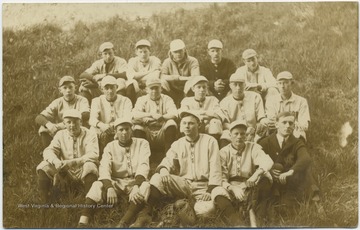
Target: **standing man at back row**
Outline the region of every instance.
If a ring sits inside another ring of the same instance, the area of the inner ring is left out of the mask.
[[[197,59],[193,57],[188,55],[186,47],[184,42],[180,39],[175,39],[170,44],[169,58],[165,59],[163,63],[161,71],[163,82],[164,93],[170,96],[174,101],[178,109],[180,107],[180,103],[184,96],[187,92],[186,91],[190,90],[190,86],[185,87],[186,82],[190,79],[190,76],[199,76],[200,74],[199,63]]]
[[[114,49],[114,45],[110,42],[105,42],[99,46],[99,51],[102,58],[96,61],[87,69],[80,76],[81,86],[80,84],[79,90],[79,94],[87,98],[90,105],[92,99],[101,95],[102,93],[99,84],[104,77],[108,75],[115,77],[118,81],[118,85],[125,85],[127,64],[126,60],[115,55]]]
[[[230,90],[229,83],[229,79],[231,75],[236,71],[236,67],[233,61],[229,59],[222,57],[223,45],[221,41],[213,39],[208,44],[208,53],[210,58],[203,62],[200,66],[201,75],[206,77],[209,81],[209,88],[211,92],[214,96],[220,100],[227,96],[227,95]]]
[[[256,51],[252,49],[246,49],[242,55],[243,61],[245,65],[240,67],[236,71],[236,73],[245,77],[246,86],[245,90],[249,91],[253,91],[259,93],[262,97],[263,101],[267,102],[266,101],[269,96],[275,95],[279,94],[276,88],[276,80],[273,75],[270,69],[259,65]]]

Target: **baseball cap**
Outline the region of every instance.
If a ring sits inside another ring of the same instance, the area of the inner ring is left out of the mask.
[[[242,57],[243,59],[247,59],[253,57],[257,55],[256,51],[252,49],[248,49],[246,50],[242,53]]]
[[[208,49],[213,48],[217,48],[222,49],[223,47],[223,45],[221,41],[214,39],[215,40],[211,40],[208,44]]]
[[[65,85],[63,84],[67,82],[71,82],[75,83],[75,81],[73,77],[69,76],[64,76],[60,79],[59,83],[59,87],[62,87],[60,86]]]
[[[117,83],[116,79],[112,76],[107,75],[107,76],[104,77],[101,82],[101,86],[103,86],[103,87],[109,84],[112,85],[117,85]]]
[[[244,76],[237,73],[235,73],[231,75],[229,81],[230,82],[245,82],[245,80]]]
[[[288,80],[292,80],[293,78],[292,74],[291,73],[287,71],[282,71],[284,72],[280,72],[277,76],[277,80],[287,79]]]
[[[202,81],[208,82],[208,79],[203,76],[194,76],[191,80],[191,87],[195,86],[196,84]]]
[[[200,115],[198,115],[192,111],[188,110],[184,111],[181,111],[180,113],[180,117],[181,119],[185,117],[190,115],[195,117],[198,121],[199,123],[201,122],[201,118],[198,116]]]
[[[81,112],[79,110],[73,109],[68,109],[70,110],[65,110],[63,114],[63,118],[76,118],[81,119]]]
[[[175,51],[182,49],[186,48],[185,47],[185,43],[180,39],[175,39],[177,40],[173,40],[170,44],[170,51],[174,52]]]
[[[154,85],[159,85],[160,87],[161,83],[161,80],[157,77],[150,77],[152,78],[148,78],[146,82],[146,86],[149,87],[153,86]]]
[[[135,48],[137,48],[139,46],[144,46],[151,47],[151,45],[149,41],[145,39],[141,39],[143,40],[140,40],[136,43]]]
[[[129,124],[131,127],[133,124],[130,118],[126,117],[121,117],[123,118],[117,118],[114,123],[114,125],[115,129],[118,125],[125,124]]]
[[[99,51],[102,52],[107,49],[111,49],[115,46],[110,42],[105,42],[101,44],[99,48]]]
[[[230,124],[229,131],[230,129],[230,131],[236,127],[241,126],[245,127],[245,129],[247,129],[247,125],[245,121],[243,120],[237,120],[233,122]]]

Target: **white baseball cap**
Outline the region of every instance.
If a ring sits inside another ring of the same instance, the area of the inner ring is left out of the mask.
[[[181,119],[185,117],[190,115],[194,117],[198,120],[199,123],[201,123],[201,119],[198,114],[197,114],[190,110],[184,110],[180,112],[180,117]]]
[[[196,84],[202,81],[208,82],[208,79],[206,77],[202,76],[195,76],[190,80],[191,82],[191,87],[195,86]]]
[[[244,76],[237,73],[235,73],[231,75],[229,81],[230,82],[245,82],[245,78]]]
[[[246,130],[248,126],[247,125],[245,121],[243,120],[236,120],[230,124],[229,131],[230,131],[236,127],[241,126],[245,127]]]
[[[139,46],[144,46],[151,47],[151,43],[147,40],[145,39],[141,39],[143,40],[140,40],[136,43],[135,48],[137,48]]]
[[[284,79],[288,80],[292,80],[293,78],[293,76],[290,72],[286,71],[282,71],[284,72],[280,72],[277,76],[277,80],[284,80]]]
[[[256,51],[252,49],[248,49],[246,50],[242,53],[242,57],[243,59],[247,59],[253,57],[257,55]]]
[[[158,85],[161,86],[161,81],[157,76],[153,76],[153,77],[147,79],[146,84],[147,87],[150,87],[154,85]]]
[[[116,81],[115,77],[108,75],[104,77],[101,82],[101,86],[103,87],[109,84],[112,85],[117,85],[117,81]]]
[[[60,79],[59,83],[59,87],[62,87],[60,86],[65,85],[63,84],[67,82],[71,82],[75,83],[75,81],[73,77],[69,76],[64,76]]]
[[[68,109],[70,110],[65,110],[63,114],[63,118],[76,118],[81,119],[81,112],[79,110],[73,109]]]
[[[111,49],[115,46],[110,42],[105,42],[101,44],[99,48],[99,51],[102,52],[107,49]]]
[[[184,42],[180,39],[175,39],[177,40],[173,40],[170,44],[170,51],[174,52],[175,51],[183,49],[186,47]]]
[[[223,45],[221,41],[214,39],[215,40],[211,40],[208,44],[208,49],[213,48],[217,48],[222,49],[223,47]]]
[[[125,124],[129,124],[131,127],[133,124],[130,118],[126,117],[121,117],[123,118],[117,118],[114,123],[114,125],[115,129],[118,125]]]

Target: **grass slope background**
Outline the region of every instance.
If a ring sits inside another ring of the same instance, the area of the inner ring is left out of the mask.
[[[60,26],[51,24],[39,24],[20,31],[3,30],[3,186],[3,227],[40,228],[75,227],[80,214],[78,209],[46,209],[18,208],[18,204],[32,204],[37,202],[37,184],[35,167],[41,160],[39,153],[42,150],[34,119],[50,102],[59,96],[57,85],[60,78],[65,75],[79,76],[97,57],[97,48],[103,41],[112,41],[115,45],[116,54],[127,60],[134,55],[134,45],[138,39],[147,38],[152,42],[153,54],[163,60],[167,57],[169,41],[178,38],[183,39],[187,45],[189,53],[201,61],[207,58],[206,47],[209,40],[216,38],[224,42],[224,56],[234,60],[238,67],[242,65],[241,56],[242,51],[251,47],[258,51],[261,64],[271,69],[275,76],[281,71],[290,70],[297,81],[294,92],[307,98],[312,119],[309,134],[309,149],[314,161],[314,173],[322,191],[324,212],[318,213],[315,208],[303,205],[296,216],[280,218],[279,226],[340,227],[355,227],[358,223],[358,71],[358,3],[343,2],[338,3],[230,3],[220,6],[215,3],[210,7],[192,10],[178,10],[174,12],[154,15],[148,19],[127,20],[116,16],[109,20],[88,25],[78,22],[72,30],[62,31]],[[117,211],[104,210],[97,214],[95,222],[100,226],[117,222],[119,217]],[[339,132],[344,122],[349,122],[355,131],[348,139],[348,145],[342,148],[339,144]],[[75,194],[71,193],[58,202],[67,203],[81,203],[82,199]]]

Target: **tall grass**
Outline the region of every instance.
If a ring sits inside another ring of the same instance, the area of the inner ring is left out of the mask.
[[[38,196],[35,167],[42,160],[38,152],[42,151],[34,117],[53,100],[59,96],[57,85],[60,78],[65,75],[77,76],[97,58],[97,48],[103,41],[112,41],[115,45],[116,54],[128,60],[134,53],[134,45],[138,39],[147,38],[152,42],[153,54],[163,60],[167,57],[169,41],[178,38],[184,39],[190,55],[197,57],[201,61],[207,58],[206,49],[208,40],[216,38],[224,42],[224,55],[233,60],[238,66],[242,65],[241,52],[247,48],[253,48],[259,52],[261,64],[271,68],[274,75],[285,70],[292,72],[296,80],[294,92],[308,99],[312,121],[309,132],[309,149],[314,161],[314,172],[322,190],[324,211],[319,214],[317,209],[303,204],[296,216],[281,220],[280,226],[341,227],[354,227],[358,224],[357,176],[358,162],[358,109],[358,3],[342,2],[344,3],[229,3],[224,6],[218,6],[215,2],[211,7],[187,11],[181,9],[173,13],[165,13],[154,15],[148,20],[140,18],[131,21],[117,16],[109,20],[88,25],[79,21],[71,31],[62,31],[60,25],[46,24],[39,24],[20,31],[3,30],[3,113],[4,211],[4,227],[48,228],[61,227],[75,227],[79,214],[79,210],[71,209],[31,209],[17,208],[18,204],[37,203]],[[101,210],[96,220],[97,227],[105,227],[107,223],[115,223],[123,211],[121,207],[118,211]],[[339,146],[338,137],[340,128],[348,120],[355,131],[349,138],[349,144],[343,148]],[[70,194],[60,200],[65,203],[82,202],[81,197]]]

